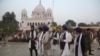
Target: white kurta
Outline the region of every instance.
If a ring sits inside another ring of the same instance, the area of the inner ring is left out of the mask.
[[[48,43],[49,37],[50,39],[50,35],[49,31],[48,31],[44,33],[42,40],[43,41],[42,44],[43,42],[44,52],[44,56],[46,56],[50,55],[50,49],[46,49],[47,46],[44,45],[46,43],[51,44],[49,43]],[[52,45],[48,45],[50,46]]]
[[[60,44],[55,44],[54,46],[53,41],[54,39],[60,41],[59,38],[59,33],[58,32],[54,32],[54,34],[52,31],[52,37],[53,39],[51,41],[51,46],[52,52],[52,56],[57,55],[58,56],[58,52],[59,54],[58,49],[58,45]],[[56,35],[56,37],[53,36]]]
[[[81,44],[82,34],[82,33],[78,36],[76,36],[74,43],[74,49],[76,45],[76,41],[79,36],[79,40],[78,51],[78,56],[82,56]],[[74,50],[74,56],[75,56],[75,48]]]
[[[53,41],[54,39],[59,41],[59,33],[54,32],[53,34],[52,32],[53,37],[51,38],[53,38],[51,42],[52,46],[52,49],[57,49],[58,44],[54,45],[53,46]],[[56,37],[53,36],[56,34]]]
[[[42,53],[43,51],[43,45],[42,40],[43,36],[43,32],[40,32],[37,37],[38,37],[38,41],[39,39],[37,46],[38,44],[38,52],[40,55],[44,53]]]
[[[65,33],[66,33],[66,39],[64,40],[65,44],[65,46],[63,52],[61,56],[70,56],[70,50],[68,44],[68,43],[72,41],[72,37],[71,32],[70,34],[67,30]]]
[[[31,48],[31,40],[29,40],[29,44],[28,47]],[[33,37],[36,38],[36,31],[32,32],[35,34],[33,34],[34,36]],[[32,34],[30,31],[29,38],[32,38]],[[38,46],[36,45],[35,45],[36,47]],[[37,41],[36,42],[37,44]]]
[[[43,36],[42,41],[43,43],[47,43],[49,38],[50,38],[50,34],[48,30]]]

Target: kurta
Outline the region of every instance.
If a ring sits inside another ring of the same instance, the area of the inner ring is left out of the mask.
[[[59,54],[58,50],[59,40],[59,33],[57,31],[53,31],[52,34],[52,36],[50,36],[54,39],[51,40],[51,46],[52,52],[51,50],[52,54],[51,53],[52,56],[57,55],[58,56]]]
[[[48,31],[44,33],[42,40],[43,41],[42,44],[43,42],[44,52],[44,56],[46,56],[51,55],[49,53],[51,52],[49,52],[51,47],[50,40],[50,35],[49,31]]]
[[[74,49],[75,47],[74,52],[74,56],[82,56],[81,44],[80,41],[81,43],[82,34],[78,36],[77,35],[75,40],[74,43]]]
[[[80,35],[76,36],[74,43],[74,56],[84,56],[85,52],[86,54],[87,48],[86,50],[86,45],[85,40],[86,42],[85,37],[82,33]]]
[[[42,40],[43,36],[43,32],[38,33],[38,37],[37,35],[38,39],[38,52],[41,56],[43,53],[43,45]]]
[[[70,51],[68,43],[72,41],[72,37],[71,32],[70,34],[67,30],[65,33],[65,39],[64,40],[65,44],[64,49],[61,56],[70,56]]]
[[[45,32],[43,36],[42,41],[43,44],[47,44],[49,42],[49,39],[50,39],[50,34],[49,31]],[[47,46],[44,45],[44,49],[46,49],[45,47]],[[49,43],[50,44],[50,43]],[[50,45],[51,46],[51,45]]]
[[[33,34],[31,30],[29,37],[30,38],[28,47],[33,49],[37,47],[37,41],[34,41],[30,39],[35,39],[36,37],[36,31],[33,31]]]

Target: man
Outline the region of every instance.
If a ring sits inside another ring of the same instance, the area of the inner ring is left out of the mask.
[[[37,41],[36,35],[36,31],[34,30],[34,26],[32,24],[30,34],[29,38],[30,36],[29,45],[30,56],[33,56],[32,52],[34,49],[36,56],[38,56],[38,53],[36,48],[37,44],[37,43],[36,39]]]
[[[62,27],[63,34],[62,32],[62,37],[60,37],[60,44],[62,51],[61,56],[70,56],[70,50],[69,47],[70,49],[69,44],[72,40],[72,36],[71,33],[69,33],[66,26],[64,24]]]
[[[2,33],[0,33],[0,42],[2,39]]]
[[[38,42],[38,52],[39,56],[42,56],[43,54],[43,45],[42,41],[43,35],[43,31],[42,27],[39,27],[38,30],[38,36],[37,34]]]
[[[52,45],[52,56],[53,56],[57,55],[58,56],[58,51],[58,47],[57,47],[59,43],[59,34],[56,27],[53,27],[52,30],[51,34],[52,33],[51,39],[52,37],[52,43],[51,41]]]
[[[42,40],[44,52],[44,56],[49,56],[50,54],[51,43],[49,42],[51,42],[50,35],[49,30],[48,32],[49,28],[47,26],[43,26],[43,34],[44,32]]]
[[[98,42],[100,47],[100,28],[97,32],[98,38]],[[99,49],[100,51],[100,48],[98,48]]]
[[[91,34],[91,30],[92,29],[88,28],[85,35],[87,42],[86,40],[87,44],[87,47],[89,51],[89,55],[93,55],[92,52],[91,48],[92,40]]]
[[[76,34],[74,42],[74,56],[87,56],[87,51],[85,41],[85,37],[82,32],[82,29],[80,28],[76,28],[75,31]]]

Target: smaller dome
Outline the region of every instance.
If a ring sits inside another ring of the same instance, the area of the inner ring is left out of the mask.
[[[26,9],[23,9],[22,12],[22,14],[27,14],[27,13]]]
[[[48,8],[47,11],[48,13],[52,13],[52,12],[51,8]]]

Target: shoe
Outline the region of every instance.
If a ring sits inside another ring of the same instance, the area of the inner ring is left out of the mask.
[[[100,48],[96,48],[99,50],[100,50]]]
[[[89,53],[89,55],[93,55],[95,54]]]

